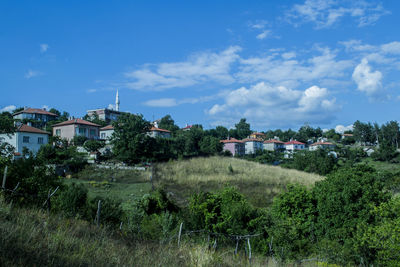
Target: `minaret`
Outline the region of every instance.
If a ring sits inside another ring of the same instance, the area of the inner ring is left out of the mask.
[[[120,103],[118,89],[117,90],[116,99],[115,106],[115,110],[118,111],[119,111],[119,107]]]

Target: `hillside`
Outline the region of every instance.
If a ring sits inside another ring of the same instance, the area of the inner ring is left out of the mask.
[[[257,163],[234,158],[222,157],[210,157],[206,158],[194,158],[189,160],[173,161],[157,165],[155,174],[157,185],[165,188],[168,192],[172,192],[174,198],[180,203],[185,203],[192,193],[203,191],[214,191],[222,188],[226,186],[234,186],[238,188],[240,192],[246,196],[252,204],[258,207],[265,207],[271,204],[273,197],[286,188],[287,183],[299,183],[307,186],[311,186],[317,181],[323,179],[322,176],[276,166],[265,165]]]

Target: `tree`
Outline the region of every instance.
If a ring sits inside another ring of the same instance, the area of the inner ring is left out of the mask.
[[[212,136],[205,136],[203,137],[202,137],[199,143],[201,153],[207,155],[211,155],[216,154],[221,152],[223,147],[221,141],[220,143],[220,139]]]
[[[0,113],[0,134],[4,133],[8,133],[9,134],[14,132],[15,130],[14,121],[12,116],[11,113],[7,112],[2,112],[4,113]]]
[[[150,122],[145,120],[141,114],[131,114],[127,113],[120,116],[117,121],[113,122],[114,132],[111,139],[111,143],[113,144],[113,151],[117,158],[129,164],[138,163],[152,159],[152,155],[155,143],[155,139],[147,135],[151,125]]]
[[[171,116],[169,115],[167,115],[162,118],[161,119],[158,125],[159,128],[168,130],[172,132],[173,133],[179,130],[179,128],[175,123]]]
[[[87,140],[83,145],[86,150],[92,152],[97,152],[100,148],[104,147],[105,143],[103,141],[93,140]]]
[[[351,261],[355,262],[359,260],[354,253],[357,241],[353,238],[359,224],[366,223],[374,223],[378,218],[371,213],[372,208],[390,200],[390,193],[383,191],[384,185],[380,180],[376,171],[372,168],[365,165],[359,165],[355,167],[339,169],[337,172],[328,175],[326,179],[316,183],[313,190],[316,200],[318,217],[315,225],[316,233],[320,240],[325,239],[336,242],[341,251],[342,260],[346,262]]]
[[[90,116],[86,114],[83,118],[83,119],[99,125],[103,127],[107,125],[108,123],[106,121],[99,119],[99,118],[98,114],[95,113],[91,116]]]
[[[243,119],[240,119],[239,123],[235,124],[235,128],[236,132],[235,134],[237,139],[243,139],[247,137],[251,134],[250,125],[251,124],[247,123],[245,118],[241,118]]]

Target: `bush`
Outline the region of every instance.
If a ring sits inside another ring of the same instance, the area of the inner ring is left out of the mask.
[[[63,213],[67,216],[72,217],[80,216],[84,216],[86,211],[87,205],[87,197],[88,191],[85,186],[81,184],[77,184],[73,183],[65,188],[61,193],[59,193],[55,199],[55,204],[56,210]]]
[[[119,200],[107,198],[104,198],[96,196],[96,197],[88,200],[86,218],[89,221],[94,221],[96,217],[98,206],[98,201],[101,200],[101,208],[100,223],[106,225],[111,225],[115,226],[120,224],[123,219],[123,211],[121,207],[121,203]]]

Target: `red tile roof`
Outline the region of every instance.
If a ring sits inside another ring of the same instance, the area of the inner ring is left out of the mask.
[[[310,146],[325,145],[335,145],[333,143],[329,142],[317,142],[310,145]]]
[[[352,134],[343,134],[343,136],[353,137],[352,136],[354,135]]]
[[[33,127],[23,124],[22,124],[17,128],[17,132],[24,132],[33,133],[46,134],[50,134],[50,133],[37,128]]]
[[[171,131],[164,129],[153,127],[149,130],[152,131],[166,132],[170,133]]]
[[[100,131],[108,130],[112,130],[115,128],[111,125],[107,125],[107,126],[100,128]]]
[[[193,127],[193,125],[188,125],[185,127],[181,129],[184,130],[189,129]]]
[[[263,142],[266,144],[269,143],[275,143],[284,144],[284,142],[274,139],[271,139]]]
[[[80,119],[74,119],[72,120],[66,121],[53,125],[53,127],[60,126],[70,125],[73,124],[77,124],[90,126],[101,127],[100,125],[87,121]]]
[[[294,140],[284,143],[286,145],[296,144],[301,145],[305,145],[305,144],[296,140]]]
[[[53,116],[57,117],[58,115],[47,111],[43,109],[33,108],[28,108],[26,109],[15,113],[12,115],[17,115],[22,113],[37,114],[41,114],[46,115]]]
[[[222,143],[245,143],[241,140],[238,140],[234,138],[230,138],[232,139],[222,140],[219,141]]]

